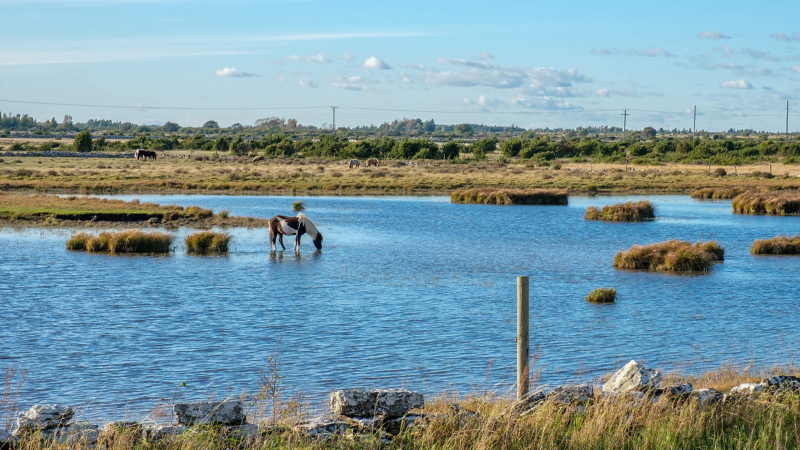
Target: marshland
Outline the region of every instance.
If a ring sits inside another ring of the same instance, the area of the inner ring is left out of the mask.
[[[409,387],[434,395],[444,392],[509,391],[515,379],[515,276],[531,274],[531,344],[543,386],[598,379],[624,359],[641,359],[664,369],[695,375],[727,363],[759,366],[791,362],[799,356],[795,326],[800,318],[792,294],[800,258],[762,258],[750,254],[753,241],[793,233],[797,217],[734,215],[729,201],[702,202],[685,196],[570,196],[568,206],[508,206],[451,204],[449,197],[358,197],[123,195],[112,199],[207,209],[216,216],[225,209],[232,216],[266,219],[277,214],[294,215],[293,204],[299,200],[325,236],[326,248],[318,253],[307,238],[299,251],[270,252],[267,228],[225,228],[231,239],[227,256],[207,258],[189,255],[184,239],[198,230],[154,226],[147,230],[172,234],[174,251],[162,257],[67,251],[65,244],[75,232],[99,233],[79,227],[5,228],[0,232],[0,258],[6,262],[0,282],[0,322],[15,324],[3,338],[5,360],[28,371],[20,397],[22,406],[44,401],[86,406],[87,417],[117,417],[127,411],[149,411],[164,398],[205,398],[210,389],[219,394],[253,392],[272,352],[278,347],[286,399],[304,397],[317,406],[322,393],[348,386]],[[725,249],[725,259],[706,274],[686,276],[614,269],[614,255],[631,247],[673,239],[693,242],[715,240]],[[590,222],[583,219],[586,207],[649,200],[659,213],[656,220],[637,223]],[[597,287],[613,287],[619,293],[613,306],[597,307],[584,298]],[[761,286],[758,290],[730,290],[756,273]]]

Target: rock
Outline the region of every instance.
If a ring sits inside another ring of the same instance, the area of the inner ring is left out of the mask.
[[[221,402],[207,402],[179,403],[174,405],[173,409],[177,416],[179,424],[184,425],[215,424],[230,425],[239,425],[244,423],[246,418],[244,412],[241,400],[226,400]]]
[[[158,224],[160,223],[160,219],[157,217],[151,217],[151,218],[147,220],[147,224]]]
[[[99,438],[99,426],[92,424],[75,424],[64,427],[57,428],[47,435],[47,439],[55,443],[71,446],[79,444],[81,447],[95,445]]]
[[[669,398],[681,397],[693,391],[693,388],[691,384],[686,383],[686,384],[673,385],[662,388],[652,389],[648,391],[648,396],[653,397],[665,395]]]
[[[9,449],[15,446],[16,437],[10,433],[0,429],[0,449]]]
[[[423,394],[406,390],[398,390],[374,389],[370,390],[352,389],[335,391],[330,394],[330,402],[331,410],[336,414],[352,417],[369,417],[377,415],[382,415],[390,417],[403,417],[411,409],[424,407]]]
[[[657,370],[647,369],[641,366],[635,361],[632,360],[610,378],[602,387],[602,391],[613,391],[624,392],[632,390],[640,390],[644,389],[657,388],[660,382],[661,374]]]
[[[479,413],[474,411],[469,410],[463,407],[457,403],[453,403],[448,406],[447,411],[448,415],[458,417],[462,419],[468,419],[479,416]]]
[[[547,399],[547,395],[540,391],[534,393],[530,393],[526,396],[516,402],[513,407],[513,411],[518,414],[523,415],[530,413],[534,408],[543,402]]]
[[[721,392],[714,389],[706,388],[690,391],[689,397],[696,400],[702,405],[711,405],[719,402],[723,400],[724,396]]]
[[[165,438],[181,435],[186,431],[186,427],[182,425],[174,426],[167,426],[154,424],[143,425],[142,434],[143,440],[159,441]]]
[[[259,426],[254,424],[241,424],[243,425],[229,426],[222,427],[221,432],[227,437],[237,439],[241,443],[247,445],[251,445],[256,441],[260,434]]]
[[[329,437],[335,435],[344,435],[344,434],[348,427],[347,422],[342,420],[331,420],[321,417],[302,422],[294,426],[295,430],[312,437]]]
[[[735,396],[738,395],[750,395],[754,393],[759,392],[763,390],[763,386],[761,384],[753,383],[744,383],[734,387],[729,391],[729,395]]]
[[[98,440],[99,443],[107,448],[112,447],[116,439],[124,435],[129,435],[134,442],[143,435],[143,427],[141,423],[133,421],[116,421],[114,422],[108,422],[101,428]]]
[[[55,404],[51,405],[35,405],[27,411],[20,414],[17,420],[17,427],[19,431],[26,430],[32,431],[39,430],[45,430],[67,425],[74,415],[74,411],[70,408],[62,405]]]
[[[771,392],[787,390],[790,391],[800,391],[800,378],[793,376],[775,376],[763,380],[759,385],[765,390]]]
[[[407,416],[396,418],[389,418],[384,421],[382,425],[383,430],[392,435],[398,435],[401,431],[406,430],[414,426],[417,421],[418,421],[424,418],[420,415],[407,415]]]
[[[547,397],[550,400],[557,404],[584,405],[590,401],[593,398],[594,392],[593,386],[588,384],[583,384],[579,385],[564,385],[556,387]]]

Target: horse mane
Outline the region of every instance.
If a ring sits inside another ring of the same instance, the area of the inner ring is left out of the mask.
[[[306,232],[312,239],[316,243],[321,244],[322,240],[322,236],[314,223],[305,215],[299,212],[296,217],[297,217],[298,221],[303,224]]]

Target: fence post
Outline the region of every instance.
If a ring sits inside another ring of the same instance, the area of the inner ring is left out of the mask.
[[[517,279],[517,377],[517,399],[521,399],[527,395],[529,390],[529,276],[519,276]]]

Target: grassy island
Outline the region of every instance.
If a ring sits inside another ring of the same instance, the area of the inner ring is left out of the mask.
[[[451,203],[458,203],[481,204],[494,205],[568,205],[568,195],[565,191],[534,189],[529,190],[519,189],[467,189],[465,190],[458,190],[451,194]]]
[[[599,288],[592,291],[586,298],[587,301],[594,303],[612,303],[616,300],[617,291],[612,288]]]
[[[758,215],[796,215],[800,214],[800,192],[795,191],[791,192],[771,191],[760,191],[756,192],[745,192],[735,197],[732,202],[732,206],[735,213],[741,214]]]
[[[590,220],[612,221],[619,222],[636,222],[653,220],[655,217],[655,209],[649,201],[643,200],[638,202],[628,202],[620,204],[608,205],[604,206],[601,210],[593,206],[588,207],[585,214],[585,219]]]
[[[751,253],[755,255],[800,255],[800,235],[795,235],[794,237],[780,236],[771,239],[761,240],[756,240],[751,248]]]
[[[78,233],[72,236],[66,244],[67,250],[117,254],[127,253],[144,254],[164,254],[170,252],[173,238],[169,234],[158,232],[145,233],[138,230],[129,230],[118,232],[102,232],[97,235],[93,235],[86,233]]]
[[[731,199],[745,192],[745,188],[733,187],[718,187],[716,188],[704,188],[693,191],[690,195],[693,198],[703,200],[716,200]]]
[[[724,260],[724,249],[713,241],[693,243],[676,240],[664,242],[642,246],[633,245],[630,250],[617,253],[614,260],[614,267],[618,269],[672,272],[709,272],[712,262]]]
[[[210,231],[202,231],[188,236],[184,239],[188,253],[205,255],[204,254],[224,253],[228,252],[231,237],[229,234]]]

